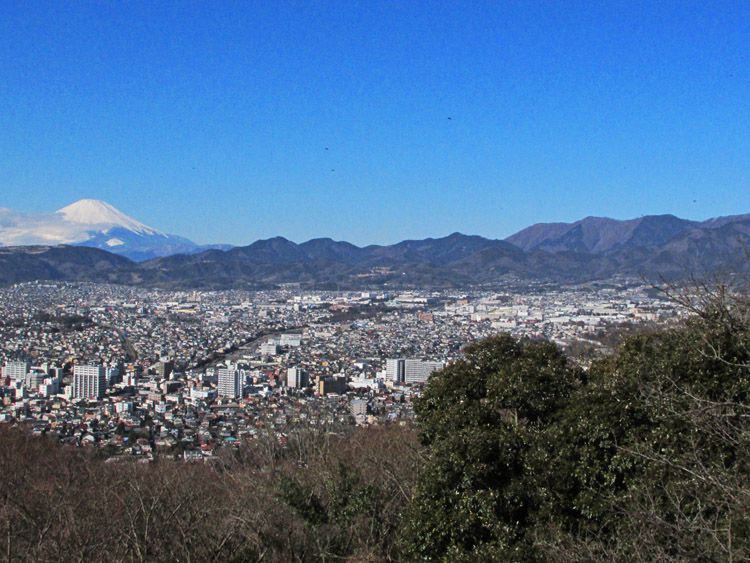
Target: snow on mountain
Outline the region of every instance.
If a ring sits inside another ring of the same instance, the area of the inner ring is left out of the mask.
[[[93,199],[82,199],[60,209],[56,213],[62,215],[67,221],[83,225],[117,227],[125,229],[138,234],[167,236],[161,232],[146,225],[127,215],[105,202]]]
[[[33,214],[22,213],[6,208],[0,208],[0,246],[57,245],[63,244],[96,247],[139,261],[175,254],[196,252],[206,248],[182,237],[166,234],[142,223],[103,201],[92,199],[82,199],[53,213]]]

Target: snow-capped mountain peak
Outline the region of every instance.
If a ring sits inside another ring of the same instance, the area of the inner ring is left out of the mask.
[[[150,227],[123,213],[111,205],[103,201],[94,199],[82,199],[60,209],[56,213],[63,216],[65,220],[78,224],[103,227],[118,227],[139,234],[164,236],[164,233]]]
[[[0,207],[0,246],[55,245],[62,244],[95,247],[139,261],[181,253],[194,253],[211,247],[204,247],[182,237],[164,233],[146,225],[123,213],[104,201],[92,199],[82,199],[53,213],[23,213]]]

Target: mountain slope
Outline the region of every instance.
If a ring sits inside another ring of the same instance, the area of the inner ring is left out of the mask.
[[[683,279],[693,276],[705,278],[714,274],[750,273],[750,215],[714,219],[704,222],[690,222],[671,216],[654,216],[625,221],[589,218],[568,225],[540,226],[523,234],[529,251],[505,241],[455,233],[446,237],[403,241],[394,245],[361,247],[328,239],[314,239],[299,245],[282,237],[260,240],[244,247],[167,256],[137,263],[101,250],[77,246],[0,248],[0,283],[38,279],[104,281],[172,288],[259,289],[291,284],[320,289],[451,287],[498,283],[504,280],[574,283],[625,275],[633,277]],[[109,228],[98,242],[107,245],[114,238],[135,247],[127,238],[140,236],[125,228]]]
[[[204,250],[210,247],[200,246],[185,238],[167,234],[142,223],[118,210],[106,202],[92,199],[82,199],[51,214],[21,214],[8,209],[0,209],[0,245],[10,246],[27,245],[48,245],[71,244],[98,248],[139,261],[181,253],[192,253]]]
[[[82,199],[60,209],[56,212],[68,221],[89,226],[97,226],[105,228],[117,228],[141,235],[156,235],[167,236],[159,231],[148,226],[121,212],[106,202],[93,199]]]
[[[750,248],[750,221],[739,216],[728,222],[713,220],[707,225],[666,215],[641,218],[622,222],[589,218],[556,230],[557,239],[541,243],[546,237],[537,237],[535,248],[525,251],[511,242],[455,233],[444,238],[403,241],[393,245],[360,247],[327,239],[315,239],[299,245],[280,237],[261,241],[225,252],[211,252],[153,260],[143,264],[145,279],[160,284],[179,286],[241,287],[243,283],[260,284],[296,283],[320,287],[345,287],[384,286],[388,287],[449,286],[496,282],[506,278],[574,282],[608,278],[617,275],[684,278],[692,274],[701,276],[715,272],[745,272],[749,264],[742,248]]]
[[[126,258],[99,249],[69,246],[25,246],[21,247],[0,247],[0,284],[6,284],[40,280],[83,281],[125,283],[137,283],[141,280],[138,270],[138,265]]]
[[[681,219],[671,215],[660,215],[643,217],[625,221],[599,217],[590,217],[568,224],[564,223],[540,224],[533,225],[507,238],[506,241],[511,243],[526,251],[543,250],[553,252],[568,251],[601,254],[628,247],[660,245],[700,223]]]
[[[364,248],[363,252],[372,263],[404,263],[417,262],[435,265],[445,265],[491,247],[501,247],[511,253],[517,253],[517,249],[507,242],[488,239],[478,236],[472,236],[454,233],[448,236],[436,239],[430,238],[422,240],[409,240],[388,246],[369,246]]]

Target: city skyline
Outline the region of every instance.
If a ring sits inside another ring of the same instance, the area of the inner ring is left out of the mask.
[[[243,6],[199,5],[4,4],[0,9],[0,66],[6,86],[0,93],[1,206],[31,213],[48,212],[82,198],[101,199],[153,226],[203,243],[243,244],[278,235],[298,242],[324,236],[359,244],[384,244],[460,232],[502,239],[529,225],[599,216],[621,219],[665,213],[696,220],[750,211],[750,119],[745,111],[750,83],[744,52],[750,40],[750,7],[739,2],[707,6],[610,4],[599,7],[537,5],[432,5],[428,8],[370,3],[311,6],[288,3]]]

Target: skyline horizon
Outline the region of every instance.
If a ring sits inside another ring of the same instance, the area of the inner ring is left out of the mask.
[[[302,244],[316,240],[331,240],[335,242],[349,243],[360,248],[365,248],[369,246],[389,246],[403,242],[426,240],[435,240],[444,239],[454,235],[460,235],[468,237],[480,237],[488,240],[505,241],[517,234],[529,228],[540,225],[570,225],[583,221],[593,219],[601,219],[622,222],[634,221],[646,217],[664,217],[669,216],[688,221],[699,223],[709,222],[714,219],[730,217],[739,217],[750,215],[750,211],[746,213],[739,212],[726,215],[714,215],[707,217],[685,217],[670,213],[643,214],[633,217],[619,217],[592,215],[586,215],[570,221],[537,221],[524,226],[519,229],[504,235],[489,235],[460,229],[442,233],[434,233],[419,237],[405,238],[383,241],[355,241],[345,238],[341,238],[321,233],[301,238],[292,238],[280,232],[265,234],[251,240],[235,243],[224,240],[206,242],[201,240],[195,240],[179,232],[171,232],[161,229],[159,225],[146,222],[141,224],[138,212],[125,211],[114,205],[115,211],[123,213],[126,217],[158,233],[167,235],[187,238],[192,242],[202,246],[223,245],[233,247],[241,247],[248,246],[256,242],[266,241],[280,238],[296,244]],[[31,213],[21,210],[8,208],[0,205],[0,212],[11,212],[19,216],[42,218],[59,214],[63,209],[83,202],[94,202],[112,206],[111,202],[95,198],[84,197],[69,203],[53,211],[37,213]],[[36,246],[39,244],[11,244],[3,245],[0,241],[0,247],[27,246]],[[76,241],[62,244],[77,245]],[[0,222],[0,230],[4,226]]]
[[[686,218],[725,216],[750,209],[750,76],[746,47],[750,42],[750,4],[731,2],[691,6],[669,1],[656,5],[617,1],[603,5],[539,3],[404,5],[336,0],[318,6],[289,1],[228,5],[135,3],[108,5],[85,0],[77,3],[0,4],[0,134],[2,206],[34,213],[57,209],[84,196],[103,200],[167,231],[207,244],[256,240],[271,232],[299,241],[323,234],[361,244],[425,238],[439,232],[469,232],[500,239],[536,222],[572,222],[585,215],[624,218],[667,213]]]

